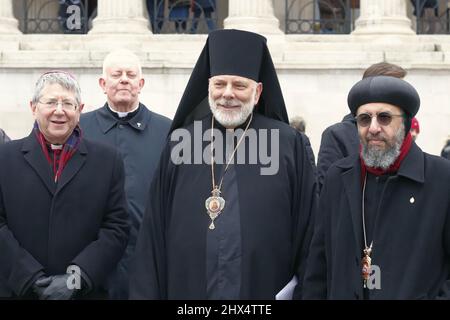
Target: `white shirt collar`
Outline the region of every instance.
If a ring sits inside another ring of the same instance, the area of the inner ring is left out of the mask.
[[[107,105],[109,109],[113,112],[118,114],[119,118],[124,118],[129,114],[134,112],[135,111],[139,108],[139,102],[138,104],[133,110],[126,112],[121,112],[114,110],[108,103]]]

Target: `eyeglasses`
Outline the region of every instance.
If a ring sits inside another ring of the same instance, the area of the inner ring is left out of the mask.
[[[384,126],[388,126],[391,122],[393,118],[398,116],[403,117],[403,115],[394,115],[388,112],[381,112],[374,115],[373,115],[366,113],[359,114],[359,115],[355,117],[356,120],[358,125],[362,127],[366,127],[371,125],[372,119],[374,117],[376,117],[376,119],[379,125]]]
[[[37,101],[41,104],[47,109],[52,110],[52,109],[56,109],[59,104],[61,104],[63,110],[68,111],[74,111],[76,110],[78,106],[75,102],[69,100],[57,101],[59,100],[50,99],[52,100]]]

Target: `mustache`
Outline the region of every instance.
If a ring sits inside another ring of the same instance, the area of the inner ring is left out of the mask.
[[[238,106],[242,106],[242,104],[239,100],[235,99],[228,100],[226,99],[221,98],[216,100],[215,101],[215,105],[221,105],[226,107],[240,105]]]
[[[375,140],[387,142],[386,136],[385,138],[382,134],[374,135],[373,135],[369,133],[369,134],[366,135],[366,140],[368,141]]]

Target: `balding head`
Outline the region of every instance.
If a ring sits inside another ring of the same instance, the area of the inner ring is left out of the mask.
[[[140,61],[137,55],[133,52],[127,49],[119,49],[111,52],[106,56],[103,62],[103,75],[105,75],[108,67],[119,64],[124,64],[133,65],[138,68],[139,76],[143,75],[142,74],[142,70]]]
[[[139,95],[145,82],[142,76],[142,71],[139,59],[134,53],[128,50],[123,49],[112,52],[105,57],[103,64],[103,74],[99,81],[99,83],[103,91],[107,96],[107,100],[109,105],[113,110],[123,112],[129,112],[135,110],[139,104]]]

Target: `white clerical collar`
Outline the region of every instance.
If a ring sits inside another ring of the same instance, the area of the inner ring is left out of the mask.
[[[51,149],[54,150],[61,150],[63,147],[63,145],[59,144],[51,144]]]
[[[118,114],[119,118],[124,118],[130,114],[134,112],[139,108],[139,103],[134,109],[130,111],[124,112],[120,112],[115,110],[108,104],[107,103],[108,108],[113,112]]]

